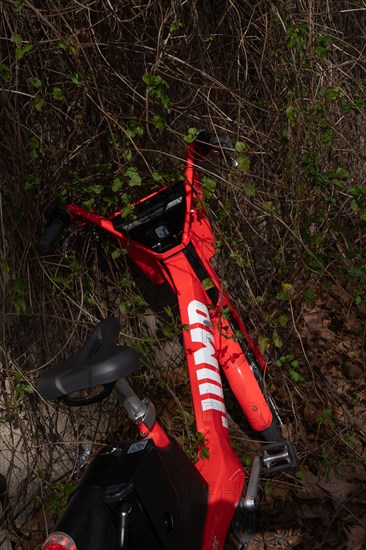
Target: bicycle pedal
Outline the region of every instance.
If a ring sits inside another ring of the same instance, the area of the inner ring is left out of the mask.
[[[280,472],[297,470],[298,464],[295,449],[292,443],[286,440],[282,442],[268,444],[262,445],[262,450],[263,454],[262,459],[265,474],[270,475]]]

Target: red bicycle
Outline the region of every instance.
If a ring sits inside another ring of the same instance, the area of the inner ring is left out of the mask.
[[[135,351],[117,344],[118,322],[114,319],[106,319],[98,326],[80,351],[65,362],[46,371],[40,376],[38,390],[45,399],[62,399],[67,405],[83,405],[106,397],[114,388],[139,432],[140,440],[108,446],[95,457],[73,495],[65,513],[43,546],[44,550],[129,549],[222,550],[230,524],[245,549],[253,533],[247,521],[255,509],[258,483],[261,467],[268,473],[295,469],[297,463],[293,445],[282,437],[281,422],[273,402],[264,389],[263,374],[268,367],[261,353],[250,337],[244,324],[221,284],[211,262],[215,252],[215,240],[207,215],[196,163],[211,153],[231,152],[232,147],[228,139],[219,139],[203,130],[188,147],[184,180],[153,193],[133,205],[134,219],[128,223],[119,211],[108,219],[74,204],[56,212],[38,243],[38,252],[45,254],[67,224],[95,224],[108,232],[147,276],[156,284],[168,282],[178,298],[196,425],[207,452],[198,454],[195,464],[191,463],[175,441],[165,433],[156,418],[155,410],[149,399],[140,400],[124,379],[139,366]],[[255,458],[246,485],[244,468],[230,444],[222,381],[223,373],[251,428],[264,443],[262,456]],[[104,390],[92,398],[78,400],[69,394],[102,385]]]

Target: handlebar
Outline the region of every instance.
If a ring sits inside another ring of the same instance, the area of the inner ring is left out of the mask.
[[[209,153],[213,154],[217,156],[227,156],[232,162],[235,167],[239,166],[232,156],[235,151],[234,145],[231,139],[226,137],[220,137],[212,134],[206,130],[200,130],[197,134],[196,138],[196,142],[199,149],[203,151],[205,155]]]
[[[62,232],[64,228],[68,226],[70,222],[70,215],[68,211],[64,209],[56,209],[53,213],[49,222],[45,230],[36,243],[36,247],[37,251],[40,255],[44,255],[48,253],[53,245],[56,241],[59,236]]]
[[[201,130],[197,133],[196,140],[198,143],[206,145],[211,147],[209,148],[216,148],[218,147],[228,151],[229,152],[234,152],[235,150],[233,143],[231,139],[226,137],[221,137],[214,135],[210,132],[206,130]]]

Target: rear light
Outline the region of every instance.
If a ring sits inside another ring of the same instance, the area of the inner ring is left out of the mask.
[[[42,547],[42,550],[77,550],[76,545],[71,537],[65,533],[56,531],[49,536]]]

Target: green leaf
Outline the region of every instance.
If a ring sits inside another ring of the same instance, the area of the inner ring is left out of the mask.
[[[164,306],[164,310],[167,316],[171,318],[172,319],[174,319],[174,315],[170,307],[168,306]]]
[[[274,331],[273,335],[272,336],[272,340],[276,348],[281,348],[283,344],[281,339],[277,332],[278,331]]]
[[[354,112],[358,114],[360,113],[365,103],[361,100],[357,100],[353,103],[347,102],[343,102],[341,106],[341,109],[343,113],[349,113],[353,111]]]
[[[238,169],[242,172],[245,173],[249,171],[250,165],[250,158],[247,156],[240,156],[236,158],[236,161],[238,165]]]
[[[248,147],[245,142],[237,141],[235,145],[235,151],[239,153],[245,152],[248,151]]]
[[[295,110],[293,106],[291,105],[287,107],[285,111],[286,116],[291,127],[294,127],[296,124],[296,119]]]
[[[162,175],[157,171],[155,170],[153,170],[152,175],[153,180],[156,182],[161,182],[163,179]]]
[[[276,212],[276,208],[272,201],[265,201],[263,204],[264,207],[272,212]]]
[[[211,278],[206,278],[202,280],[201,283],[204,290],[208,290],[212,288],[214,288],[214,284]]]
[[[281,288],[276,295],[277,299],[285,301],[289,301],[291,298],[290,291],[292,290],[293,286],[292,284],[288,283],[281,283]]]
[[[340,90],[338,86],[333,86],[324,91],[323,90],[323,95],[324,99],[329,100],[334,100],[342,96],[343,95]]]
[[[207,43],[211,42],[215,40],[215,35],[209,34],[211,35],[207,35],[202,37],[202,41],[205,43]]]
[[[111,256],[113,260],[115,260],[119,258],[122,254],[122,253],[121,249],[114,249],[112,252]]]
[[[258,340],[259,346],[259,348],[262,354],[265,354],[267,351],[270,344],[270,339],[266,337],[262,337],[260,336]]]
[[[10,269],[8,261],[5,259],[4,259],[1,264],[1,269],[3,273],[9,273]]]
[[[57,44],[62,50],[67,51],[74,55],[76,54],[76,50],[75,47],[70,44],[70,39],[71,38],[67,37],[58,42],[58,44]]]
[[[328,51],[327,46],[328,46],[333,43],[332,42],[332,38],[328,35],[322,35],[318,40],[315,46],[315,53],[318,57],[322,59],[326,58]]]
[[[142,76],[143,82],[147,85],[149,94],[155,98],[162,106],[166,111],[170,112],[169,106],[170,98],[165,94],[165,90],[169,88],[168,84],[161,76],[157,75],[151,75],[147,73]]]
[[[81,86],[82,82],[80,75],[77,73],[73,73],[70,77],[71,81],[77,86]]]
[[[37,94],[34,99],[34,105],[37,111],[41,111],[42,108],[44,104],[44,99],[41,95]]]
[[[282,327],[286,327],[286,326],[288,322],[288,316],[284,314],[283,314],[276,318],[276,322]]]
[[[22,36],[16,33],[13,33],[11,36],[11,42],[15,43],[18,48],[21,44],[23,40]]]
[[[113,179],[112,190],[113,192],[117,192],[122,188],[123,184],[122,180],[119,178],[117,177]]]
[[[321,139],[322,143],[327,144],[331,143],[333,141],[334,137],[334,131],[330,128],[326,129],[321,135]]]
[[[316,295],[314,291],[310,288],[305,288],[303,291],[303,295],[306,305],[310,306],[313,304],[316,297]]]
[[[361,210],[360,216],[360,220],[363,222],[366,222],[366,210]]]
[[[255,196],[256,192],[256,190],[255,185],[251,184],[247,184],[249,185],[244,185],[242,188],[246,196],[251,197],[251,196]]]
[[[123,207],[123,209],[120,215],[121,215],[122,218],[126,218],[131,215],[134,210],[134,206],[129,204],[125,204]]]
[[[162,328],[162,332],[165,337],[171,337],[171,336],[173,332],[173,327],[171,325],[167,325],[163,327]]]
[[[166,125],[165,121],[162,116],[158,115],[154,115],[156,116],[153,116],[152,121],[153,124],[157,130],[162,131],[165,129]]]
[[[135,167],[132,166],[127,169],[124,175],[129,178],[129,186],[133,187],[134,186],[141,186],[142,182],[142,181],[137,169]]]
[[[295,370],[290,370],[289,374],[292,381],[298,383],[296,382],[300,382],[304,380],[303,376]]]
[[[91,210],[92,206],[93,206],[95,201],[94,198],[91,198],[91,199],[83,201],[83,206],[87,211]]]
[[[191,127],[193,128],[189,128],[187,135],[183,138],[186,143],[190,143],[194,141],[196,139],[197,133],[198,132],[197,128]]]
[[[29,79],[28,77],[28,82],[33,88],[40,89],[42,85],[42,83],[40,79],[36,77],[30,77]]]
[[[8,66],[2,63],[0,63],[0,78],[6,83],[8,83],[10,79],[11,75],[11,74],[10,70]]]
[[[286,292],[289,292],[293,287],[294,286],[290,283],[281,283],[282,290]]]
[[[200,458],[203,459],[208,459],[210,455],[209,450],[206,446],[203,446],[200,451]]]
[[[17,0],[13,8],[15,13],[19,13],[21,10],[25,1],[26,0]]]
[[[61,101],[63,98],[64,97],[62,89],[58,87],[53,87],[52,90],[52,95],[53,99],[57,101]]]
[[[202,191],[205,199],[208,200],[211,198],[216,189],[217,183],[215,179],[211,177],[205,176],[203,176],[201,181],[202,185]]]
[[[142,78],[143,82],[148,86],[151,86],[153,84],[154,78],[153,76],[147,73],[145,73]]]
[[[26,177],[25,183],[24,185],[24,189],[27,190],[33,189],[35,187],[39,187],[41,183],[40,178],[31,174],[28,174]],[[35,158],[39,157],[38,156],[38,153],[37,155]]]
[[[336,177],[341,180],[345,180],[349,178],[349,172],[345,169],[341,167],[337,167],[336,170]]]
[[[354,185],[354,186],[347,189],[348,193],[352,193],[350,194],[356,197],[357,197],[363,194],[364,192],[364,188],[359,185]]]
[[[179,20],[175,21],[169,26],[169,30],[172,32],[174,32],[182,28],[183,27],[183,23]]]
[[[28,44],[21,48],[16,48],[16,49],[15,53],[18,60],[22,59],[26,54],[32,50],[32,45]]]

